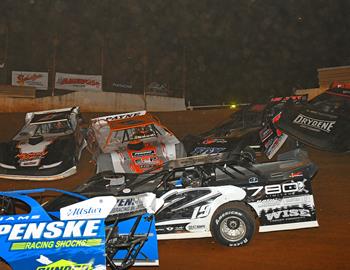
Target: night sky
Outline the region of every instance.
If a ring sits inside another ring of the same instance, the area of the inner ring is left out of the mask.
[[[103,74],[104,90],[113,91],[119,90],[139,93],[143,91],[143,85],[153,82],[168,86],[174,95],[181,96],[185,92],[186,98],[193,104],[218,104],[234,100],[238,102],[260,102],[272,95],[288,95],[296,88],[318,87],[317,68],[350,64],[350,0],[340,0],[182,0],[96,0],[92,1],[74,0],[0,0],[0,64],[5,63],[5,67],[0,69],[0,83],[11,83],[11,70],[36,71],[52,70],[54,62],[56,71],[61,72],[83,74]]]

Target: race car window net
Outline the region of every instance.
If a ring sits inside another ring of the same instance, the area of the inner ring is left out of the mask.
[[[18,215],[29,214],[31,211],[31,207],[27,204],[20,200],[13,198],[5,196],[0,196],[0,216],[5,215]]]
[[[120,130],[112,131],[109,141],[110,144],[117,143],[121,143],[130,141],[138,139],[142,139],[151,137],[155,137],[159,134],[160,134],[159,130],[152,124],[153,125],[142,126],[129,129]]]
[[[62,120],[64,121],[48,122],[49,123],[36,124],[36,129],[34,133],[34,136],[50,134],[54,134],[63,133],[70,131],[72,131],[72,129],[71,125],[68,120]]]

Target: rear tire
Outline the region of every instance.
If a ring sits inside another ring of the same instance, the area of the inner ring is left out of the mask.
[[[249,207],[242,203],[228,203],[218,208],[214,214],[212,218],[210,227],[213,238],[218,242],[223,245],[231,247],[237,247],[245,245],[251,240],[255,231],[255,219],[253,211]]]

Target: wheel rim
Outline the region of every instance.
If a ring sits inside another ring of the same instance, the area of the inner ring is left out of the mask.
[[[241,240],[245,235],[246,233],[246,226],[242,219],[238,217],[234,217],[230,216],[231,217],[227,217],[221,222],[220,226],[220,230],[222,237],[226,239],[228,241],[233,241],[233,242]]]

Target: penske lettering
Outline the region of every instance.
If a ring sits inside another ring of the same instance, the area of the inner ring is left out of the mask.
[[[75,220],[66,222],[58,221],[47,223],[48,222],[34,223],[27,223],[10,225],[8,224],[4,224],[0,225],[0,236],[8,235],[8,241],[31,240],[47,239],[66,238],[79,238],[96,237],[99,229],[102,222],[101,220],[81,220],[77,221]]]
[[[299,114],[293,121],[293,123],[298,124],[302,126],[308,127],[314,129],[315,129],[326,132],[326,133],[330,133],[336,122],[337,121],[331,121],[316,119],[309,117],[306,116],[302,114]]]

